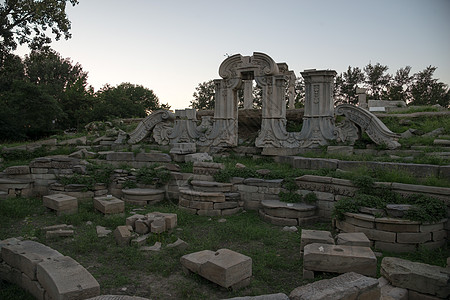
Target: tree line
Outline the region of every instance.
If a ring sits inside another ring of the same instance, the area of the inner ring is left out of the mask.
[[[347,70],[337,75],[335,81],[333,95],[336,104],[348,103],[358,105],[358,97],[356,93],[357,87],[366,88],[367,98],[378,100],[400,100],[404,101],[410,105],[418,106],[425,105],[440,105],[444,107],[450,107],[450,90],[448,86],[434,77],[434,73],[437,68],[433,66],[429,66],[423,70],[411,75],[411,67],[407,66],[398,70],[393,74],[388,73],[388,67],[379,63],[373,64],[370,63],[363,68],[349,66]],[[198,109],[214,109],[215,97],[214,82],[211,80],[199,84],[196,88],[191,101],[191,107]],[[303,106],[305,94],[304,82],[302,77],[297,77],[295,84],[295,106],[298,108]],[[261,88],[255,85],[253,90],[254,108],[261,108]],[[242,92],[238,92],[240,106],[243,102]],[[286,100],[288,97],[288,93],[286,89]]]
[[[74,64],[70,59],[64,58],[48,46],[51,42],[50,31],[56,40],[62,37],[66,39],[71,37],[70,31],[71,25],[65,12],[66,4],[78,5],[78,0],[6,0],[0,7],[0,141],[35,139],[69,128],[82,129],[88,122],[106,120],[113,118],[144,117],[148,112],[162,108],[169,108],[168,104],[160,104],[158,98],[153,91],[140,85],[125,83],[114,86],[107,84],[96,93],[87,83],[88,74],[79,63]],[[32,52],[22,58],[12,53],[20,44],[27,44]]]

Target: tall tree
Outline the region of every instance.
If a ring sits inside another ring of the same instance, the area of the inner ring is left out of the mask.
[[[432,77],[437,67],[429,66],[422,71],[415,74],[411,90],[412,99],[411,104],[414,105],[431,105],[438,104],[444,107],[449,107],[450,103],[450,95],[448,86]]]
[[[158,98],[153,91],[140,85],[136,85],[129,83],[123,83],[115,87],[108,85],[106,85],[96,93],[96,100],[94,104],[94,114],[97,120],[105,120],[114,117],[124,118],[137,117],[144,117],[149,113],[155,110],[162,109],[167,109],[171,107],[167,104],[160,104]]]
[[[190,103],[192,108],[198,109],[209,110],[214,109],[215,103],[215,85],[213,80],[210,80],[199,84],[195,89],[196,90],[193,95],[193,99]]]
[[[412,82],[413,76],[410,75],[411,67],[407,66],[398,70],[397,70],[395,75],[392,79],[388,91],[388,100],[401,100],[407,102],[411,99],[410,91],[410,86]]]
[[[52,41],[47,32],[51,31],[57,41],[63,36],[66,39],[70,38],[71,23],[68,19],[65,11],[67,2],[75,6],[79,2],[76,0],[5,0],[3,4],[0,4],[0,60],[6,53],[16,49],[18,44],[28,44],[31,49],[38,49]]]
[[[335,82],[335,89],[334,93],[337,98],[336,102],[341,103],[346,103],[357,104],[358,100],[356,93],[356,89],[359,84],[363,83],[365,78],[364,74],[360,68],[356,67],[353,68],[349,66],[347,70],[336,77]]]
[[[391,78],[390,74],[387,74],[388,67],[384,66],[379,63],[374,64],[373,66],[370,62],[364,69],[366,76],[366,83],[368,86],[368,93],[374,99],[380,100],[382,97],[387,95],[387,91],[389,83]]]

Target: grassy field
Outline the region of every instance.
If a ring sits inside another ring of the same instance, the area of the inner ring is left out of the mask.
[[[88,200],[80,203],[78,214],[58,217],[44,208],[40,199],[16,198],[0,201],[0,239],[21,236],[26,239],[34,239],[72,257],[85,267],[100,283],[102,294],[123,294],[140,296],[155,299],[220,299],[248,295],[256,295],[283,292],[289,294],[293,289],[311,281],[302,279],[302,260],[300,254],[300,232],[284,232],[282,228],[265,223],[260,220],[256,212],[249,211],[224,218],[226,222],[219,222],[220,217],[206,217],[186,214],[171,203],[167,202],[156,206],[139,208],[127,205],[125,215],[106,217],[94,210],[92,202]],[[238,291],[224,289],[195,274],[186,275],[182,272],[179,260],[182,255],[206,249],[214,250],[227,248],[251,257],[253,261],[253,276],[250,286]],[[125,218],[135,212],[145,213],[154,211],[178,213],[178,226],[174,231],[163,234],[151,236],[147,245],[152,245],[157,241],[162,242],[163,247],[160,252],[144,252],[133,246],[125,247],[117,246],[112,235],[102,238],[97,237],[96,226],[100,225],[112,229],[119,225],[125,224]],[[450,252],[448,248],[434,251],[423,250],[401,256],[409,259],[444,266],[446,259]],[[75,226],[75,237],[47,241],[41,227],[62,223]],[[33,299],[17,286],[0,281],[0,299]],[[164,247],[169,243],[174,242],[179,237],[190,245],[184,252]],[[320,223],[307,228],[312,229],[331,230],[331,224]],[[332,277],[332,274],[319,274],[315,280]],[[88,220],[93,225],[87,225]]]

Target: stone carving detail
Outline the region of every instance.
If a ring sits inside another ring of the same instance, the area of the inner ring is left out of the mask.
[[[354,145],[355,141],[359,139],[359,131],[356,125],[352,122],[348,120],[344,120],[343,122],[337,124],[335,129],[336,131],[335,133],[337,137],[337,141],[340,142],[345,143],[349,143],[350,145]]]
[[[365,131],[372,140],[377,144],[384,144],[390,149],[394,149],[399,147],[401,145],[398,142],[399,135],[396,134],[389,130],[380,119],[370,112],[361,108],[351,105],[347,104],[343,104],[336,107],[336,115],[343,115],[350,121],[358,125],[361,129]]]
[[[152,113],[141,121],[138,125],[136,129],[131,133],[130,132],[130,137],[128,141],[129,144],[134,144],[139,142],[146,137],[157,124],[162,122],[169,121],[174,119],[174,115],[170,112],[165,110],[159,110]]]

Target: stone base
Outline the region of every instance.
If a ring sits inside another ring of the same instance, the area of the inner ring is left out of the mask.
[[[231,287],[235,289],[244,287],[250,283],[250,279],[252,275],[252,259],[249,257],[227,249],[220,249],[215,252],[209,250],[205,250],[189,254],[182,256],[180,260],[183,267],[192,272],[196,273],[205,278],[223,287],[227,288]]]
[[[124,201],[118,199],[114,197],[111,197],[105,196],[103,197],[95,197],[93,201],[94,201],[94,208],[104,214],[114,214],[123,213],[124,211]]]
[[[150,204],[155,204],[164,200],[165,192],[164,190],[152,189],[147,189],[136,188],[132,189],[122,189],[123,200],[131,204],[138,205],[142,205],[142,206]]]
[[[48,208],[52,210],[56,211],[57,215],[70,214],[72,214],[77,213],[78,209],[78,203],[77,198],[68,195],[62,194],[55,194],[51,195],[48,195],[43,197],[43,205]]]

